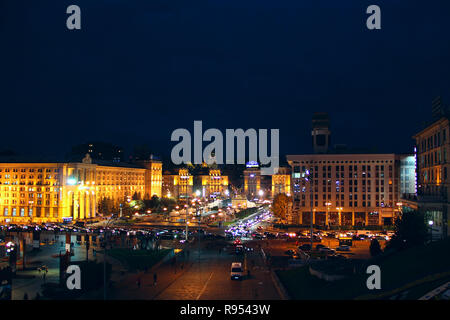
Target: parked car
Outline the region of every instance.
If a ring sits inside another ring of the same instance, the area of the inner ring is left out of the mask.
[[[336,251],[327,247],[322,247],[324,248],[320,248],[319,251],[320,252],[321,252],[329,254],[334,254],[335,252]]]
[[[321,244],[317,244],[316,246],[316,250],[318,250],[322,248],[325,248],[326,246]]]
[[[291,249],[287,250],[284,252],[286,255],[292,256],[295,255],[295,251]]]
[[[336,255],[328,255],[327,258],[329,260],[343,260],[348,259],[344,256],[339,254],[334,254]]]
[[[340,245],[342,246],[338,246],[336,249],[336,251],[350,251],[350,246],[346,245]]]
[[[304,244],[300,246],[299,245],[298,249],[304,251],[311,251],[311,245],[309,244]]]

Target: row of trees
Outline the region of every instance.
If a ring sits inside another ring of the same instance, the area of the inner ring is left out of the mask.
[[[426,217],[424,213],[420,211],[411,211],[407,212],[403,212],[394,222],[394,228],[395,232],[391,239],[386,243],[385,251],[392,251],[401,250],[425,244],[430,239],[431,235],[430,231],[426,223]],[[383,252],[377,239],[371,240],[370,249],[371,256],[378,256]]]
[[[136,192],[132,197],[130,201],[126,198],[120,203],[115,202],[110,198],[105,197],[101,199],[98,205],[98,212],[107,215],[120,212],[120,207],[122,207],[122,216],[131,216],[135,212],[146,212],[150,209],[152,213],[167,213],[173,210],[177,205],[177,201],[173,199],[169,198],[160,198],[154,195],[151,199],[142,200]]]

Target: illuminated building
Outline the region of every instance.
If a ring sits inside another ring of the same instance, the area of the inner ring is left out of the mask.
[[[282,167],[278,169],[278,172],[272,175],[272,190],[271,188],[272,193],[272,197],[274,197],[278,194],[283,193],[290,195],[291,191],[291,173],[289,168],[284,168]]]
[[[409,170],[407,175],[400,175],[404,165],[411,169],[411,163],[403,160],[412,159],[412,155],[380,154],[313,154],[311,155],[291,155],[286,157],[292,169],[292,178],[291,193],[293,197],[293,222],[300,224],[310,224],[311,211],[313,211],[313,224],[320,225],[336,225],[359,226],[391,224],[399,209],[397,204],[403,191],[414,189],[414,170]]]
[[[193,193],[193,177],[190,173],[188,169],[184,168],[180,168],[175,170],[176,175],[169,172],[165,172],[163,176],[164,181],[163,186],[163,196],[168,197],[173,197],[179,199],[192,197]]]
[[[116,206],[135,195],[141,198],[151,197],[153,195],[161,195],[162,173],[162,162],[155,160],[150,160],[143,166],[120,163],[94,163],[88,154],[81,162],[65,163],[0,163],[0,223],[26,223],[61,222],[65,220],[78,220],[96,217],[98,203],[104,198],[111,199]]]
[[[450,181],[449,177],[450,171],[449,159],[450,145],[450,124],[447,111],[443,108],[438,99],[433,102],[433,114],[434,122],[413,136],[416,142],[417,162],[417,196],[411,195],[405,195],[402,201],[402,205],[425,212],[427,222],[430,226],[434,238],[439,238],[448,236],[449,232],[449,220],[450,192]]]
[[[247,168],[243,171],[244,177],[244,194],[251,199],[258,197],[258,194],[261,189],[261,171],[258,166],[254,167],[249,167],[247,164]]]
[[[221,196],[225,196],[228,188],[228,176],[222,175],[220,169],[205,168],[206,172],[200,173],[196,178],[196,182],[194,188],[196,190],[200,190],[202,196],[207,198]]]

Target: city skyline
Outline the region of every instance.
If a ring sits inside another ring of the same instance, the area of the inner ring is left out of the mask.
[[[29,3],[25,13],[16,1],[3,3],[1,35],[5,42],[5,49],[0,54],[5,76],[1,79],[3,114],[4,119],[16,119],[18,109],[27,116],[19,122],[5,121],[0,130],[8,139],[0,144],[1,149],[13,149],[20,153],[60,155],[67,151],[66,147],[91,140],[111,142],[123,146],[146,143],[162,156],[170,150],[170,133],[177,128],[190,128],[193,120],[202,120],[206,126],[220,129],[231,128],[280,128],[280,154],[308,153],[310,149],[310,121],[313,111],[329,112],[332,122],[333,143],[342,143],[354,147],[377,147],[379,152],[411,152],[413,144],[412,136],[421,124],[435,97],[442,95],[444,104],[448,104],[450,63],[443,53],[450,51],[446,36],[445,13],[450,5],[435,0],[425,6],[419,1],[410,1],[407,8],[393,1],[377,1],[385,11],[382,30],[368,31],[365,25],[367,3],[335,5],[330,1],[315,3],[260,1],[218,1],[206,6],[178,1],[152,3],[119,1],[106,7],[102,4],[79,0],[78,4],[83,8],[83,27],[75,33],[64,27],[66,4]],[[46,34],[31,31],[37,25]],[[33,139],[33,132],[39,132],[40,139]],[[13,134],[19,124],[21,135]]]

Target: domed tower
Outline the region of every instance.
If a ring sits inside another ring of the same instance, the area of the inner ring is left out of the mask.
[[[312,142],[314,153],[327,153],[330,145],[330,137],[331,133],[329,129],[329,118],[328,113],[321,112],[317,112],[313,114],[312,123]]]

